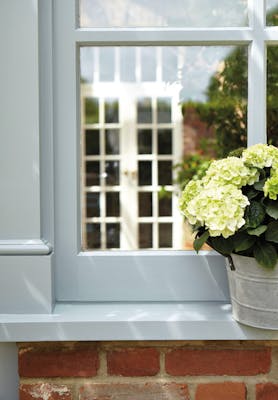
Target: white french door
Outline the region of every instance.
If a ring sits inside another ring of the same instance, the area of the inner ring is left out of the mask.
[[[173,165],[180,160],[182,149],[182,122],[181,110],[178,104],[179,89],[177,85],[169,87],[157,82],[139,83],[121,83],[115,84],[101,82],[93,85],[81,84],[81,98],[82,150],[83,159],[82,178],[83,208],[82,206],[83,234],[82,243],[85,250],[123,249],[127,250],[142,249],[181,248],[182,238],[181,233],[182,219],[178,211]]]

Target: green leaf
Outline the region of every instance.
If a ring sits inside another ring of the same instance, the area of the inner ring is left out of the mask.
[[[278,202],[276,201],[268,200],[266,203],[266,213],[270,216],[275,219],[278,219]]]
[[[259,264],[266,268],[274,268],[276,264],[277,260],[277,253],[275,247],[269,243],[265,242],[257,241],[256,245],[254,248],[254,254],[255,258]]]
[[[278,221],[274,221],[268,224],[266,233],[265,238],[268,241],[278,243]]]
[[[256,190],[252,187],[250,187],[250,190],[249,188],[245,195],[247,196],[249,200],[253,199],[253,198],[257,197],[257,196],[259,193],[260,192]]]
[[[235,235],[234,234],[233,240],[234,244],[234,248],[235,252],[239,252],[244,251],[252,247],[256,241],[256,237],[254,236],[250,236],[247,234],[243,232],[244,233],[239,233]]]
[[[262,225],[258,227],[253,229],[248,229],[247,231],[249,235],[252,235],[259,236],[267,230],[267,225]]]
[[[246,208],[245,216],[247,228],[255,228],[259,226],[264,219],[265,215],[265,211],[263,206],[258,202],[256,201],[252,201],[250,205]]]
[[[259,181],[254,184],[254,188],[259,191],[263,191],[263,189],[266,179],[263,179]]]
[[[202,235],[194,240],[193,245],[194,248],[196,252],[198,252],[207,240],[209,236],[209,231],[205,231]]]
[[[231,254],[234,248],[234,244],[232,239],[230,238],[225,239],[224,237],[220,236],[218,237],[214,237],[210,238],[209,244],[218,252],[221,254],[226,256],[227,255]]]

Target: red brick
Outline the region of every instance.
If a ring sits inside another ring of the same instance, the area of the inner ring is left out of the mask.
[[[40,400],[71,400],[72,398],[71,389],[64,385],[41,383],[39,384],[24,384],[20,385],[20,400],[35,400],[33,399]]]
[[[222,350],[176,349],[166,353],[165,364],[166,372],[171,375],[175,376],[196,375],[232,375],[236,376],[245,375],[250,376],[268,372],[270,370],[271,360],[271,353],[270,349],[249,350],[227,350],[229,349]]]
[[[127,348],[114,351],[110,351],[107,355],[107,366],[109,375],[134,376],[152,376],[158,373],[160,368],[159,353],[157,349],[149,348],[137,348],[133,349],[129,348]]]
[[[224,382],[222,383],[200,384],[197,388],[195,400],[246,400],[246,388],[243,383],[231,382]]]
[[[80,388],[79,400],[125,400],[129,399],[136,400],[189,400],[188,389],[186,385],[173,383],[165,384],[161,383],[129,384],[118,384],[88,384]]]
[[[32,348],[20,350],[19,355],[19,376],[24,377],[87,377],[96,375],[99,365],[99,360],[97,350],[89,346],[86,348],[78,348],[78,347],[71,349],[65,348],[55,349],[47,348],[42,349],[39,347],[34,349]]]
[[[278,384],[268,383],[264,384],[257,384],[256,387],[256,400],[273,400],[278,399]]]

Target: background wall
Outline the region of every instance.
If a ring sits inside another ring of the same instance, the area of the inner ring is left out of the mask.
[[[164,400],[273,400],[278,398],[278,342],[202,341],[181,342],[87,342],[23,343],[19,344],[20,400],[38,399],[49,400]]]

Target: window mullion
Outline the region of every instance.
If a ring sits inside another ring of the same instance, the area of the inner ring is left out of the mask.
[[[249,7],[251,27],[253,28],[253,40],[249,48],[248,69],[248,146],[258,143],[265,143],[267,139],[266,136],[266,51],[264,34],[265,16],[265,0],[251,0]]]

